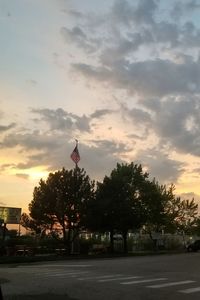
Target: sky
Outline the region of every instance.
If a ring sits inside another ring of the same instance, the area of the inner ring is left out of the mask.
[[[0,206],[22,207],[24,212],[28,212],[28,205],[31,201],[34,187],[38,185],[40,178],[47,178],[49,172],[54,172],[62,168],[71,169],[75,167],[70,155],[75,146],[75,139],[79,139],[79,150],[81,158],[79,167],[84,168],[91,179],[102,180],[105,175],[109,175],[117,163],[141,163],[144,170],[149,172],[151,178],[156,178],[160,183],[168,185],[174,183],[176,187],[176,194],[186,199],[194,197],[196,203],[200,201],[200,25],[200,0],[194,0],[129,0],[0,0],[0,192]]]

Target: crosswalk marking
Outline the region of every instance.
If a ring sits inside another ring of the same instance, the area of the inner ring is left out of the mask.
[[[113,278],[121,276],[123,276],[123,274],[115,274],[113,275],[107,275],[95,276],[80,278],[77,279],[79,280],[83,280],[98,279],[109,278]]]
[[[52,268],[57,267],[67,268],[74,267],[91,267],[94,265],[88,264],[45,264],[40,266],[36,265],[32,265],[31,268],[39,268],[54,267]],[[28,266],[23,266],[23,268],[30,268],[30,266],[26,265]]]
[[[185,285],[190,284],[197,282],[197,281],[192,280],[174,281],[170,281],[169,282],[170,278],[147,278],[147,276],[141,276],[122,274],[99,275],[94,273],[95,276],[92,276],[91,268],[88,270],[84,267],[93,267],[93,265],[80,264],[74,265],[52,265],[48,264],[41,267],[31,266],[24,266],[20,268],[16,269],[17,273],[21,272],[22,273],[26,273],[28,274],[37,268],[40,272],[36,274],[45,278],[58,278],[71,277],[77,280],[83,281],[86,280],[92,280],[98,282],[98,283],[115,282],[121,285],[133,285],[145,283],[145,288],[157,289],[161,288]],[[200,286],[195,287],[185,288],[183,289],[177,288],[176,292],[184,294],[200,293]],[[160,284],[158,281],[166,281]],[[159,283],[154,283],[156,281]],[[152,282],[152,284],[147,284]]]
[[[200,287],[195,287],[197,288],[193,288],[182,290],[177,291],[183,293],[188,294],[198,292],[200,291]]]
[[[97,281],[100,282],[107,282],[112,281],[123,280],[127,280],[132,279],[141,278],[141,276],[133,276],[131,277],[119,277],[115,278],[101,279]]]
[[[45,274],[45,276],[51,277],[62,276],[75,275],[79,275],[88,273],[88,271],[85,271],[81,272],[83,271],[79,272],[75,271],[76,272],[63,272],[57,273]]]
[[[155,278],[153,279],[147,279],[132,281],[126,282],[122,282],[119,284],[128,285],[132,284],[145,283],[149,282],[160,281],[167,280],[167,278]]]
[[[72,271],[66,271],[62,270],[64,271],[60,270],[51,270],[45,271],[47,270],[43,271],[40,271],[39,275],[38,273],[35,273],[36,276],[40,275],[44,276],[42,275],[46,276],[45,275],[53,274],[62,273],[60,272],[64,273],[68,273]]]
[[[196,281],[190,280],[186,280],[184,281],[170,282],[162,284],[148,286],[148,288],[161,288],[166,287],[179,285],[186,284],[194,283]]]

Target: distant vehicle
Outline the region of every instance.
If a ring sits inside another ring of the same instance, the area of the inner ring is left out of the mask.
[[[193,242],[188,245],[187,246],[187,251],[190,252],[198,252],[196,251],[200,250],[200,240],[197,240]]]

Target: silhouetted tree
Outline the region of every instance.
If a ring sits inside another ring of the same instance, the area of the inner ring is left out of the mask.
[[[157,239],[154,235],[160,233],[167,227],[165,226],[169,223],[168,214],[168,213],[166,209],[168,205],[168,202],[172,199],[170,198],[175,196],[171,195],[171,188],[167,189],[168,188],[164,185],[160,185],[155,179],[151,181],[146,181],[141,194],[142,201],[145,212],[144,223],[144,227],[145,232],[147,232],[154,243],[155,248],[157,248]]]
[[[182,234],[183,238],[183,242],[185,243],[185,234],[190,234],[192,233],[194,228],[198,225],[198,205],[199,204],[195,203],[194,197],[192,200],[186,199],[182,200],[181,198],[174,195],[174,196],[168,204],[167,215],[168,213],[168,218],[170,222],[168,224],[168,228],[172,229],[172,232],[177,232]]]
[[[38,186],[34,188],[33,199],[29,205],[30,215],[33,221],[41,227],[45,226],[51,231],[55,227],[61,227],[63,235],[63,240],[70,254],[71,251],[71,245],[75,236],[84,225],[84,221],[87,210],[87,204],[90,199],[93,198],[94,190],[94,184],[84,170],[77,167],[76,169],[70,170],[63,169],[54,173],[50,173],[46,181],[41,179]]]
[[[148,175],[147,173],[143,172],[141,165],[132,163],[130,164],[117,164],[116,168],[112,171],[110,176],[105,176],[103,182],[97,184],[96,199],[90,205],[90,228],[101,231],[109,231],[110,235],[111,251],[113,251],[113,237],[115,232],[121,233],[124,241],[124,252],[127,252],[127,234],[129,229],[136,229],[140,227],[143,221],[143,211],[140,193],[141,186],[143,185]]]

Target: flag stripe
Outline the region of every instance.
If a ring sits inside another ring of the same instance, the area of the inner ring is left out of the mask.
[[[71,154],[71,158],[76,164],[80,161],[80,157],[77,145],[76,146]]]

